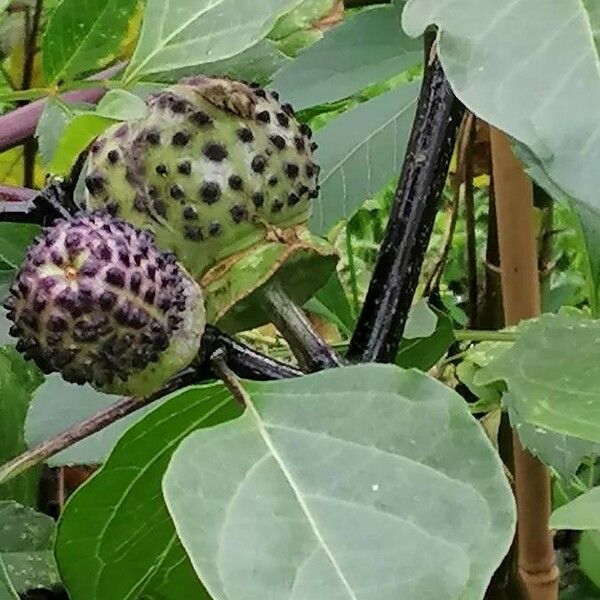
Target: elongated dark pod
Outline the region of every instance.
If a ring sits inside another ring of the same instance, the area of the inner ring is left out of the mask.
[[[349,346],[347,359],[357,362],[393,362],[402,336],[433,226],[464,108],[454,95],[446,78],[434,48],[426,67],[415,119],[388,224],[365,301]]]

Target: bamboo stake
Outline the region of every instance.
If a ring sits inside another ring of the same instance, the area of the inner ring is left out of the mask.
[[[506,325],[513,325],[526,318],[534,317],[540,313],[540,296],[536,236],[533,206],[533,185],[525,174],[521,165],[512,152],[507,136],[499,130],[491,128],[492,157],[500,256],[503,305]],[[519,573],[530,600],[558,600],[559,573],[556,563],[551,532],[548,525],[551,508],[550,480],[547,468],[523,448],[517,435],[513,433],[513,447],[515,467],[515,489],[518,518],[517,536]]]

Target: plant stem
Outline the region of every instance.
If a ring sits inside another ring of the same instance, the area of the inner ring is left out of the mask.
[[[540,313],[540,296],[535,222],[533,207],[533,188],[520,163],[512,153],[509,141],[505,134],[493,128],[491,134],[493,168],[505,323],[511,325]],[[513,431],[513,448],[515,468],[515,488],[518,518],[518,555],[519,573],[531,600],[556,600],[558,596],[559,573],[557,568],[549,522],[551,507],[550,478],[545,466],[523,448],[517,435]]]
[[[391,0],[344,0],[344,4],[345,8],[354,8],[363,7],[380,4],[389,4]]]
[[[26,139],[34,134],[36,127],[45,105],[45,98],[31,103],[0,116],[0,153],[23,143]],[[104,85],[100,82],[97,88],[80,90],[64,93],[60,97],[63,101],[96,103],[107,92]],[[117,64],[94,75],[90,79],[100,81],[111,77],[123,69],[123,64]]]
[[[213,370],[222,381],[231,393],[235,400],[244,407],[246,406],[246,393],[235,373],[230,369],[221,350],[217,350],[211,357],[211,364]]]
[[[368,291],[347,355],[348,360],[359,362],[391,362],[396,355],[417,284],[424,256],[430,237],[453,150],[457,131],[464,109],[452,92],[436,54],[434,44],[427,62],[415,119],[389,220]]]
[[[152,403],[166,395],[189,385],[198,384],[205,380],[215,378],[211,358],[217,352],[227,360],[238,376],[260,380],[280,379],[301,376],[302,372],[291,366],[271,358],[250,348],[212,327],[208,326],[205,335],[207,339],[203,336],[202,347],[197,361],[167,382],[160,390],[144,398],[134,397],[121,399],[87,419],[71,427],[54,437],[25,452],[4,465],[0,466],[0,485],[80,441],[104,429],[110,425],[144,406]]]
[[[342,360],[322,339],[314,329],[302,309],[295,304],[278,284],[273,283],[264,286],[262,295],[266,313],[288,343],[300,366],[304,372],[311,372],[333,367],[341,366]]]
[[[10,480],[31,468],[43,462],[61,451],[90,436],[142,407],[147,402],[140,398],[134,397],[130,398],[123,398],[84,421],[66,430],[60,434],[34,447],[0,467],[0,485]]]
[[[356,318],[360,309],[359,294],[356,273],[356,268],[354,259],[354,255],[351,236],[349,229],[349,223],[346,223],[345,233],[346,249],[348,260],[348,265],[350,277],[350,285],[352,296],[352,305],[353,317]]]
[[[464,341],[481,342],[485,341],[496,342],[507,342],[511,343],[516,341],[520,335],[517,332],[501,331],[471,330],[465,329],[467,330],[454,330],[454,336],[457,341]]]
[[[468,302],[469,326],[476,329],[479,325],[478,310],[478,285],[477,262],[476,225],[474,198],[473,169],[473,150],[475,135],[475,118],[470,114],[467,120],[465,135],[465,144],[463,170],[463,174],[465,190],[464,197],[466,240],[466,250]]]
[[[210,358],[218,349],[222,350],[224,357],[231,369],[239,376],[243,378],[257,380],[267,380],[288,378],[302,376],[302,370],[258,352],[217,329],[213,326],[207,325],[203,334],[200,361],[197,371],[202,378],[209,378],[212,374],[208,368],[210,363]]]

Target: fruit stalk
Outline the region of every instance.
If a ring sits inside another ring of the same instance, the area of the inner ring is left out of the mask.
[[[274,324],[288,343],[301,368],[305,372],[312,372],[334,367],[341,366],[342,362],[340,358],[331,347],[330,348],[314,329],[302,309],[295,304],[276,282],[264,287],[262,294],[265,310]]]
[[[356,362],[393,362],[400,343],[436,215],[464,108],[454,95],[437,57],[434,43],[429,55],[417,108],[416,115],[388,224],[365,301],[346,357]]]

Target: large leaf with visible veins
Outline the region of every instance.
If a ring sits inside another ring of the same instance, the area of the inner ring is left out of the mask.
[[[229,58],[252,46],[267,34],[280,16],[299,4],[300,0],[148,0],[139,41],[124,76],[129,81],[151,74],[161,73]]]
[[[164,478],[163,491],[180,539],[195,569],[214,600],[481,600],[493,571],[511,544],[514,520],[513,501],[500,460],[463,400],[451,389],[417,371],[405,371],[390,365],[362,365],[331,370],[292,380],[262,383],[243,381],[246,410],[241,418],[191,434],[176,450]]]
[[[434,23],[439,26],[439,53],[445,71],[456,94],[475,114],[511,135],[530,149],[549,178],[567,194],[599,215],[600,205],[600,63],[598,51],[600,8],[597,0],[466,0],[408,0],[403,15],[403,25],[408,34],[419,35],[427,25]]]

